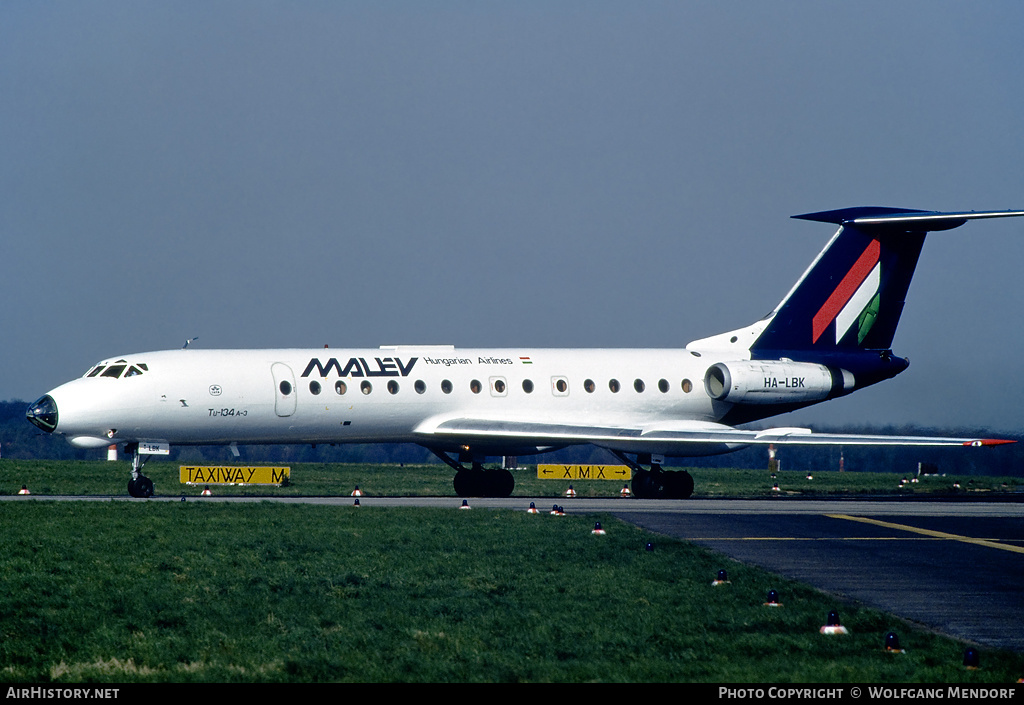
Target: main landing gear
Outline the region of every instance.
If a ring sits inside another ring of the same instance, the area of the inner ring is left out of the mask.
[[[515,485],[513,474],[508,470],[503,468],[495,469],[485,469],[481,462],[460,456],[459,461],[454,460],[444,452],[433,448],[428,449],[456,471],[453,484],[458,497],[510,497]],[[471,463],[471,467],[467,468],[462,463],[468,459]]]
[[[633,462],[622,453],[616,451],[612,451],[618,458],[634,470],[631,489],[634,497],[645,499],[687,499],[692,495],[694,488],[694,481],[691,475],[686,471],[664,471],[661,467],[661,458],[642,455],[638,455],[637,462]],[[643,468],[641,462],[651,465],[649,470]]]
[[[137,498],[146,498],[151,497],[154,493],[154,484],[151,479],[142,474],[141,470],[149,456],[144,456],[138,452],[138,444],[126,444],[126,452],[130,455],[132,463],[132,476],[128,483],[128,491],[131,496]]]

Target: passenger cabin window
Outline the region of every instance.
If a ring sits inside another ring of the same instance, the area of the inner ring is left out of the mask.
[[[344,395],[347,391],[347,386],[344,381],[338,380],[335,385],[335,390],[338,395]]]
[[[611,392],[616,393],[620,392],[620,383],[615,379],[611,379],[609,382],[609,388]]]
[[[523,391],[528,394],[532,393],[534,390],[534,383],[528,379],[524,379],[522,385]]]
[[[552,393],[556,396],[567,396],[569,391],[568,383],[566,377],[551,377],[552,389]]]
[[[415,391],[419,394],[424,394],[426,391],[426,385],[424,381],[420,380],[416,380],[414,385]]]
[[[370,394],[372,390],[372,386],[370,382],[366,381],[363,381],[360,386],[360,389],[363,394],[366,395]]]
[[[387,388],[389,393],[393,395],[397,394],[399,390],[399,385],[395,380],[390,380],[387,384]]]
[[[637,393],[642,393],[645,389],[645,383],[640,379],[635,379],[634,384],[634,388]]]
[[[449,394],[453,391],[453,387],[452,383],[448,380],[443,380],[441,383],[441,388],[444,394]]]
[[[690,393],[693,387],[692,382],[688,379],[684,379],[682,382],[682,389],[684,393]]]
[[[480,381],[474,379],[470,383],[470,387],[471,391],[475,394],[479,394],[482,388]]]
[[[589,393],[593,393],[596,388],[594,381],[590,379],[586,379],[584,383],[584,387],[585,391]]]
[[[322,389],[320,383],[314,380],[309,383],[309,388],[310,392],[314,395],[319,395]]]
[[[661,379],[658,384],[659,390],[663,393],[667,393],[670,388],[669,382],[665,379]]]

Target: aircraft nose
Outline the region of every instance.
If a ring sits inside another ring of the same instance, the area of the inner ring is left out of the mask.
[[[58,412],[56,403],[51,396],[45,395],[29,406],[26,412],[26,418],[33,424],[47,433],[51,433],[56,429],[58,421]]]

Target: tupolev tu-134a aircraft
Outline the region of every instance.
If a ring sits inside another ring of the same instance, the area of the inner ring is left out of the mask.
[[[697,340],[679,349],[460,349],[450,346],[386,346],[376,349],[177,350],[123,355],[96,363],[84,376],[57,387],[28,407],[27,419],[45,432],[64,435],[74,446],[88,448],[122,444],[133,463],[127,491],[134,497],[150,497],[154,483],[141,472],[146,459],[175,445],[413,443],[426,447],[456,471],[454,485],[460,496],[509,496],[515,483],[508,469],[483,469],[487,457],[537,454],[579,444],[591,444],[608,450],[633,469],[632,490],[640,498],[686,498],[693,492],[693,480],[687,472],[661,470],[665,458],[724,454],[753,444],[987,446],[1007,442],[994,439],[834,434],[787,427],[750,430],[736,427],[848,394],[903,373],[909,363],[890,348],[927,232],[953,229],[972,219],[1023,216],[1024,211],[936,212],[877,207],[859,207],[793,216],[836,225],[840,228],[785,297],[766,317],[744,328]]]

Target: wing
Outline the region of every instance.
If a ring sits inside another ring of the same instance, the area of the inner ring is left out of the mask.
[[[773,428],[761,430],[744,430],[718,424],[684,421],[646,426],[587,425],[563,423],[457,418],[433,423],[418,430],[424,445],[440,443],[472,446],[549,448],[578,444],[588,444],[628,453],[647,453],[676,457],[688,457],[726,453],[751,445],[936,446],[994,446],[1016,441],[984,438],[817,433],[805,428]]]

